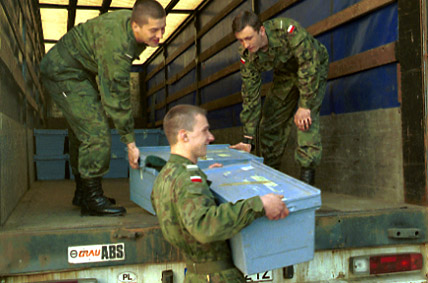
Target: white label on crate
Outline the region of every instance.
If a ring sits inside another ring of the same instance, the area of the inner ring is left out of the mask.
[[[251,166],[247,166],[240,168],[244,171],[252,170],[254,168]]]
[[[72,264],[85,263],[94,262],[117,261],[121,261],[125,260],[125,247],[124,243],[118,243],[114,244],[108,244],[96,245],[80,246],[68,247],[68,262]]]
[[[272,271],[268,271],[264,272],[251,275],[246,275],[245,278],[246,282],[264,282],[273,281],[273,275]]]
[[[271,187],[275,187],[279,185],[275,183],[268,179],[263,176],[259,176],[255,175],[250,177],[252,178],[252,179],[258,182],[262,183],[266,186]]]
[[[136,283],[138,282],[136,273],[131,272],[122,272],[118,277],[118,282],[121,283]]]
[[[228,157],[231,155],[229,154],[221,153],[223,154],[218,154],[218,156],[223,157]]]

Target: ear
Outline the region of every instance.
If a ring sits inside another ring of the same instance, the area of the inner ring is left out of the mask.
[[[260,33],[261,35],[265,35],[265,27],[262,25],[260,28],[259,34]]]
[[[179,141],[183,142],[187,142],[188,140],[188,138],[187,131],[183,129],[181,129],[180,131],[179,129],[178,136]]]

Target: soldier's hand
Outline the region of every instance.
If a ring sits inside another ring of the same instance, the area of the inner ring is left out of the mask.
[[[140,156],[140,152],[134,141],[131,143],[127,144],[128,152],[128,158],[130,167],[134,169],[138,169],[139,166],[138,161],[138,160]]]
[[[219,163],[213,163],[215,164],[211,164],[208,168],[210,169],[214,168],[218,168],[223,167],[223,164]]]
[[[277,220],[282,219],[289,215],[289,211],[285,204],[282,200],[284,196],[272,193],[268,194],[260,197],[262,201],[265,210],[266,216],[269,220]]]
[[[299,130],[303,131],[307,131],[310,127],[312,123],[311,115],[311,111],[312,110],[299,107],[294,116],[294,122]]]
[[[242,142],[239,143],[234,145],[229,146],[229,148],[233,149],[242,150],[248,152],[252,151],[251,150],[251,144],[247,144]]]

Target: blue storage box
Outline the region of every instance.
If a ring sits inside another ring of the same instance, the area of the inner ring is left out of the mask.
[[[105,176],[104,174],[103,178],[128,178],[128,161],[125,157],[125,153],[120,156],[113,154],[111,156],[109,167],[109,171]],[[72,173],[71,163],[69,166],[70,177],[71,181],[75,179],[73,174]]]
[[[65,137],[67,136],[68,130],[59,130],[39,129],[35,129],[34,132],[35,139],[36,153],[39,156],[52,156],[65,154],[64,153]]]
[[[116,155],[112,153],[109,166],[109,170],[107,174],[103,176],[105,177],[103,178],[128,178],[128,168],[129,168],[127,159],[126,159],[124,154],[120,155]]]
[[[138,169],[130,169],[130,196],[131,200],[152,214],[155,214],[150,198],[154,181],[158,173],[155,169],[142,167]],[[231,164],[253,160],[263,162],[263,158],[250,154],[246,152],[232,149],[230,149],[228,144],[222,144],[218,145],[207,145],[207,156],[198,160],[198,166],[203,169],[208,167],[212,164],[217,163],[221,163],[224,165]],[[147,156],[154,155],[164,159],[165,161],[169,161],[170,151],[170,146],[158,146],[156,147],[140,147],[140,159],[141,165],[143,165]]]
[[[135,134],[136,144],[138,147],[143,146],[153,146],[168,145],[164,132],[160,129],[135,129],[134,132]],[[120,141],[120,136],[116,129],[112,129],[111,132],[112,141],[112,145],[111,150],[112,154],[116,154],[120,155],[126,151],[126,145]]]
[[[313,259],[314,255],[315,210],[321,206],[321,196],[319,190],[309,185],[258,162],[251,161],[245,163],[230,165],[224,167],[204,170],[212,184],[211,189],[220,202],[235,202],[242,199],[273,193],[284,195],[284,200],[291,213],[286,218],[276,221],[269,220],[265,217],[257,219],[230,240],[234,263],[243,273],[249,275],[296,264]]]
[[[57,155],[45,156],[35,155],[34,160],[36,164],[37,178],[39,180],[58,180],[65,179],[66,162],[68,159],[68,155]]]

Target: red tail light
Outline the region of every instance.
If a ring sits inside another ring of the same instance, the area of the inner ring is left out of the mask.
[[[423,260],[422,259],[422,255],[419,253],[414,253],[410,254],[402,254],[392,255],[376,256],[370,257],[370,274],[377,274],[397,272],[417,270],[422,269]]]
[[[354,274],[359,275],[379,274],[410,271],[422,269],[423,261],[422,254],[418,253],[408,253],[404,254],[392,254],[384,255],[368,256],[354,257],[350,259],[350,264],[351,270]]]

